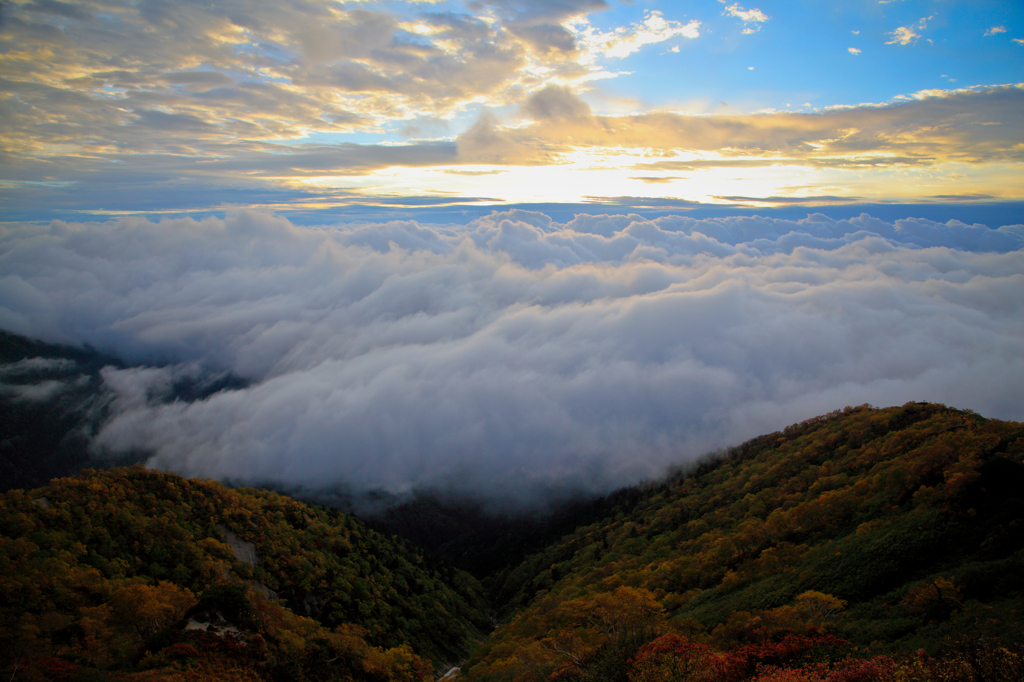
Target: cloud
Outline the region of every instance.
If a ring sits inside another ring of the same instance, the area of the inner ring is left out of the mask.
[[[740,19],[746,25],[742,32],[745,34],[751,34],[760,30],[760,25],[769,20],[769,17],[759,9],[744,10],[737,2],[726,7],[723,11],[723,15],[730,16]],[[719,0],[721,3],[725,1]]]
[[[67,385],[63,382],[55,380],[48,380],[28,385],[15,385],[0,383],[0,395],[10,396],[14,401],[29,402],[47,402],[67,390]]]
[[[715,198],[732,202],[758,205],[769,204],[792,204],[809,205],[832,204],[851,204],[851,197],[845,197],[822,195],[815,195],[813,196],[791,197],[774,196],[769,197],[725,196],[716,196]],[[854,203],[859,198],[853,198]]]
[[[920,19],[916,26],[909,26],[899,27],[886,35],[892,36],[892,39],[886,42],[886,44],[894,44],[907,45],[917,41],[922,36],[917,31],[926,29],[927,23],[934,17],[931,16]]]
[[[1,136],[12,144],[8,152],[45,165],[53,148],[70,159],[109,158],[122,152],[140,159],[152,154],[217,159],[239,151],[258,152],[266,145],[289,143],[317,134],[382,133],[392,124],[430,116],[442,121],[459,116],[480,103],[503,105],[518,99],[523,89],[540,89],[551,79],[564,85],[587,73],[573,58],[577,55],[574,38],[560,22],[606,7],[602,0],[488,3],[493,13],[424,12],[422,7],[385,9],[375,5],[259,0],[193,5],[141,3],[113,0],[97,12],[87,3],[59,13],[53,3],[12,4],[0,29],[4,41]],[[650,16],[644,32],[660,28]]]
[[[80,384],[81,375],[71,376],[78,368],[77,363],[70,359],[34,357],[0,365],[0,396],[19,402],[47,402],[64,393],[74,386]],[[53,378],[54,374],[61,378]]]
[[[597,62],[621,58],[651,43],[699,35],[699,22],[680,23],[648,11],[639,22],[603,33],[588,26],[586,14],[608,7],[603,0],[578,0],[470,3],[462,12],[433,11],[424,5],[247,1],[231,0],[199,6],[111,0],[100,9],[91,4],[20,3],[7,6],[1,27],[3,78],[0,88],[0,136],[5,146],[0,172],[20,197],[63,191],[62,201],[72,201],[81,187],[84,196],[125,195],[124,187],[147,187],[154,198],[176,193],[198,197],[208,195],[214,178],[223,196],[242,187],[256,191],[300,188],[309,175],[332,178],[394,167],[420,167],[429,155],[439,164],[454,163],[455,135],[479,135],[465,126],[481,108],[511,107],[546,86],[579,88],[589,79],[615,76]],[[355,144],[347,140],[424,134],[426,120],[445,138],[413,144]],[[576,45],[581,30],[589,42]],[[148,192],[132,191],[130,202]]]
[[[638,116],[600,116],[585,112],[580,101],[562,98],[568,109],[553,108],[559,87],[609,105],[592,83],[620,74],[608,65],[658,42],[662,53],[702,34],[699,20],[676,20],[652,10],[630,25],[599,29],[586,18],[607,5],[596,0],[469,3],[465,5],[237,0],[200,4],[112,1],[102,4],[7,3],[0,32],[3,81],[0,85],[0,174],[6,218],[39,215],[39,207],[77,211],[206,210],[232,206],[338,205],[427,194],[422,177],[407,169],[451,170],[465,164],[566,164],[607,149],[603,167],[628,165],[610,158],[652,149],[664,158],[709,153],[733,159],[761,154],[776,162],[836,167],[935,165],[957,157],[957,164],[1017,162],[1020,120],[1008,120],[1000,104],[988,115],[980,103],[998,98],[979,94],[957,116],[940,114],[952,104],[922,106],[929,123],[920,125],[894,107],[863,106],[843,115],[698,117],[657,110]],[[519,201],[495,186],[448,183],[430,190]],[[765,13],[730,2],[722,7],[732,20],[759,27]],[[937,181],[951,185],[963,168],[945,171]],[[749,193],[737,187],[716,193]],[[615,193],[640,192],[616,186]]]
[[[536,51],[544,53],[561,52],[568,53],[576,50],[576,42],[572,33],[562,25],[554,24],[546,24],[537,26],[530,25],[526,26],[515,26],[511,28],[512,32],[525,41]]]
[[[766,22],[769,18],[759,9],[744,10],[738,3],[725,7],[723,14],[735,17],[746,23],[761,23]]]
[[[1024,226],[990,227],[915,219],[885,222],[867,215],[836,221],[817,214],[796,222],[747,216],[710,219],[581,214],[564,225],[541,213],[511,210],[461,224],[431,225],[409,221],[300,227],[266,213],[240,212],[221,218],[150,221],[130,217],[105,223],[5,224],[0,235],[0,326],[17,333],[115,350],[133,362],[171,360],[172,365],[103,370],[105,385],[117,401],[95,444],[99,451],[151,450],[150,466],[241,482],[317,486],[346,483],[358,490],[443,486],[495,498],[528,498],[560,485],[602,491],[657,473],[665,465],[849,404],[939,400],[995,417],[1020,419],[1024,413],[1019,387],[1024,379]],[[172,400],[169,388],[186,377],[229,370],[251,382],[201,398]]]
[[[912,27],[899,27],[887,35],[892,35],[892,40],[887,41],[886,44],[893,44],[908,45],[920,38],[920,34],[916,33]]]
[[[649,184],[663,184],[673,182],[681,178],[669,176],[631,176],[630,179],[640,181]]]
[[[502,128],[494,115],[489,112],[484,112],[474,125],[458,138],[458,160],[463,163],[476,164],[509,165],[523,165],[549,163],[556,161],[553,154],[542,149],[537,149],[513,133]],[[548,113],[555,115],[565,114],[565,110],[556,110]],[[536,104],[535,108],[542,109],[544,104]]]
[[[609,5],[603,0],[482,0],[482,4],[493,8],[504,20],[521,24],[546,24],[557,23],[593,12],[606,9]]]
[[[530,96],[522,106],[523,112],[535,120],[542,120],[551,121],[588,119],[592,117],[591,109],[585,102],[566,88],[557,86],[549,86]]]
[[[856,56],[861,54],[861,50],[857,48],[851,47],[847,49],[849,53]]]
[[[27,358],[11,363],[0,364],[0,378],[20,377],[44,371],[68,371],[76,368],[76,363],[72,360],[64,358],[51,358],[36,357]]]
[[[624,58],[638,51],[646,45],[662,42],[675,37],[694,39],[699,37],[701,22],[694,19],[685,24],[674,20],[666,20],[659,10],[646,10],[642,21],[608,32],[599,31],[583,18],[567,23],[567,28],[572,31],[584,52],[581,63],[595,63],[599,57],[612,58]]]
[[[990,36],[1008,32],[1004,26],[994,26],[989,29],[985,31],[984,36]]]
[[[15,402],[25,402],[32,403],[49,402],[88,383],[88,378],[79,372],[80,368],[76,362],[70,359],[34,357],[0,365],[0,399],[6,398]]]
[[[959,162],[982,163],[998,160],[1022,161],[1021,151],[1007,141],[1024,136],[1024,124],[1017,113],[1024,104],[1024,86],[923,91],[892,104],[837,108],[821,113],[776,113],[748,116],[685,116],[666,112],[617,117],[595,116],[571,120],[539,120],[531,127],[505,130],[506,136],[545,154],[583,148],[647,148],[661,150],[720,152],[725,158],[678,162],[685,166],[773,163],[786,158],[798,163],[856,166],[866,164],[935,164],[955,157]],[[675,161],[649,163],[648,168],[676,166]],[[563,141],[572,136],[572,148]]]
[[[761,168],[780,164],[815,169],[937,168],[944,173],[929,176],[927,188],[913,197],[964,192],[964,173],[985,175],[966,189],[1010,198],[1020,194],[1012,166],[1024,160],[1020,146],[1013,143],[1024,135],[1024,123],[1018,113],[1024,105],[1024,85],[1007,85],[922,91],[890,103],[831,108],[819,112],[697,116],[665,112],[611,116],[596,115],[566,86],[547,86],[520,97],[518,110],[506,110],[509,121],[488,110],[455,140],[411,141],[388,144],[279,144],[216,143],[217,154],[173,153],[176,142],[162,152],[135,153],[129,148],[106,147],[102,153],[80,156],[56,146],[44,159],[8,154],[0,165],[0,179],[10,184],[4,204],[8,217],[38,215],[40,206],[55,210],[191,210],[231,205],[294,208],[414,201],[377,188],[399,169],[465,170],[476,173],[526,166],[569,165],[582,154],[592,154],[594,167],[610,164],[633,169],[636,176],[654,176],[663,171],[721,168]],[[461,192],[467,197],[509,198],[502,185],[485,185]],[[719,189],[710,194],[749,193],[751,189]],[[612,187],[610,197],[633,191],[623,187]],[[912,188],[903,177],[890,187]],[[642,149],[658,152],[641,158],[635,152]],[[851,195],[866,196],[864,189],[852,188]],[[597,186],[583,193],[600,195]],[[481,169],[478,164],[501,164]]]

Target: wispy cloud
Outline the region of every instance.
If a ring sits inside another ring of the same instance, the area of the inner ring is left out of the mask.
[[[856,56],[861,54],[861,50],[857,48],[851,47],[847,49],[849,53]]]
[[[886,44],[893,44],[908,45],[915,41],[921,37],[912,27],[899,27],[891,32],[892,40],[888,40]]]
[[[920,19],[916,25],[899,27],[888,34],[893,38],[885,43],[888,44],[895,44],[906,45],[911,44],[921,38],[921,34],[916,31],[924,30],[927,26],[927,22],[934,18],[930,16]]]
[[[737,18],[746,23],[762,23],[768,21],[769,17],[757,8],[746,10],[737,3],[725,8],[724,13]]]
[[[642,21],[610,32],[603,32],[593,27],[585,17],[565,24],[574,35],[585,55],[582,61],[586,63],[593,63],[599,57],[624,58],[636,52],[646,45],[658,43],[677,37],[692,39],[699,38],[701,22],[697,20],[692,20],[685,24],[671,20],[666,20],[661,12],[656,10],[648,10]]]
[[[670,176],[631,176],[630,179],[636,180],[650,184],[665,184],[673,182],[681,178]]]
[[[990,36],[1005,33],[1008,31],[1004,26],[994,26],[985,31],[984,36]]]
[[[609,6],[605,0],[482,0],[482,4],[495,10],[499,17],[506,21],[518,24],[548,24],[561,22],[596,11],[604,10]]]
[[[954,156],[963,161],[983,162],[995,158],[1022,160],[1021,152],[989,136],[986,124],[994,124],[1009,135],[1024,134],[1024,124],[1016,113],[1024,103],[1024,85],[989,88],[923,91],[892,104],[841,108],[818,114],[780,113],[750,116],[686,116],[662,113],[615,117],[594,117],[582,101],[570,105],[571,94],[559,91],[557,111],[572,112],[573,116],[559,116],[559,120],[544,120],[529,128],[508,129],[504,140],[523,146],[544,142],[535,148],[548,154],[558,148],[554,145],[571,137],[573,149],[584,146],[727,152],[732,156],[779,153],[804,158],[823,158],[846,153],[887,154],[915,157],[928,164]],[[925,137],[923,132],[937,129],[945,132]],[[905,131],[894,137],[891,130]]]
[[[759,31],[763,23],[768,21],[769,17],[757,8],[746,10],[737,3],[727,6],[723,11],[723,15],[730,16],[740,19],[745,25],[742,33],[749,34]],[[724,0],[718,0],[724,4]]]

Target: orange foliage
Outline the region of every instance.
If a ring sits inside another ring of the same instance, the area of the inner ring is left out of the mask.
[[[713,682],[720,674],[718,657],[706,645],[673,635],[665,635],[642,647],[630,663],[629,682]]]
[[[405,644],[387,650],[369,648],[363,662],[364,670],[374,678],[382,681],[395,682],[419,682],[432,679],[433,667],[427,663],[413,653],[412,648]]]
[[[929,583],[911,590],[902,602],[911,612],[930,620],[945,620],[950,614],[963,608],[959,588],[955,586],[952,578],[939,577]]]

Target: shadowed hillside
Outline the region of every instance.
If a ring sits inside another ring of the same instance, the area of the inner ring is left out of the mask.
[[[110,416],[115,394],[105,382],[104,372],[126,369],[125,362],[89,347],[80,348],[46,343],[0,330],[0,490],[35,487],[46,484],[53,478],[71,475],[87,466],[106,466],[137,463],[145,458],[146,453],[138,452],[123,454],[114,459],[105,454],[100,460],[91,449],[93,438]],[[192,401],[212,395],[222,390],[244,386],[246,382],[227,372],[205,373],[197,371],[193,374],[184,373],[176,375],[146,398],[169,402],[176,400]]]

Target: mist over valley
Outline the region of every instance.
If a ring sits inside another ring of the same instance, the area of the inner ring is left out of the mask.
[[[0,254],[0,318],[4,329],[52,343],[92,346],[123,361],[87,370],[64,364],[63,375],[30,389],[17,362],[45,362],[14,356],[3,369],[6,397],[26,405],[67,394],[86,375],[104,398],[103,419],[94,419],[88,447],[93,458],[143,457],[147,466],[193,476],[306,489],[338,487],[398,494],[430,488],[515,506],[540,503],[549,495],[601,493],[664,473],[666,468],[829,410],[866,403],[886,405],[921,399],[962,406],[999,418],[1019,417],[1024,379],[1024,317],[1019,296],[1024,280],[1024,229],[907,219],[888,224],[866,214],[838,221],[817,214],[800,221],[754,218],[705,219],[581,215],[562,225],[539,213],[512,210],[454,226],[403,222],[304,227],[265,213],[241,212],[223,218],[7,225]]]

